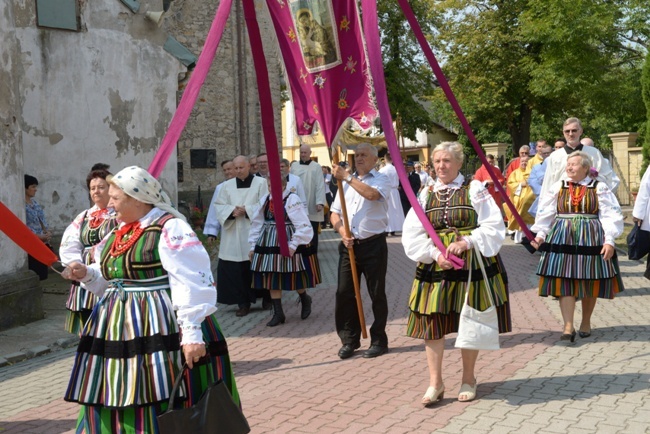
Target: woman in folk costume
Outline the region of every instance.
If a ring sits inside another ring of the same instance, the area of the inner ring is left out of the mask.
[[[112,175],[106,170],[101,170],[92,170],[88,175],[86,180],[93,206],[79,214],[66,229],[62,237],[59,253],[62,263],[70,263],[77,261],[89,265],[93,262],[92,248],[118,225],[113,209],[107,207],[109,200],[108,192],[109,188],[108,181]],[[65,330],[74,334],[80,334],[82,329],[98,299],[93,293],[82,288],[79,282],[73,280],[66,306],[68,310],[65,325]]]
[[[591,336],[591,317],[598,298],[613,299],[617,293],[624,290],[615,249],[614,240],[623,232],[623,215],[617,199],[606,184],[588,176],[592,163],[590,156],[582,151],[577,151],[568,156],[566,170],[566,178],[555,183],[540,200],[535,223],[531,229],[537,236],[531,244],[542,252],[536,274],[540,275],[539,296],[558,296],[564,324],[561,340],[575,341],[574,312],[576,300],[582,300],[582,320],[579,331],[580,337],[585,338]]]
[[[110,181],[108,206],[113,207],[121,225],[95,247],[94,264],[71,263],[64,271],[64,277],[80,281],[100,298],[83,330],[65,399],[82,405],[77,427],[77,433],[159,433],[156,417],[166,409],[175,378],[179,375],[184,361],[190,369],[184,372],[184,406],[195,404],[208,385],[219,379],[224,380],[236,403],[239,399],[229,359],[227,345],[215,317],[216,291],[210,269],[210,259],[196,235],[179,212],[172,208],[158,181],[142,168],[131,166],[117,173]]]
[[[500,333],[511,332],[511,324],[506,271],[498,254],[505,236],[505,230],[501,212],[487,189],[478,180],[467,184],[463,175],[459,173],[464,157],[462,146],[456,142],[443,142],[435,147],[432,154],[432,161],[437,177],[434,183],[422,190],[419,197],[420,203],[449,254],[453,254],[464,261],[463,269],[455,270],[453,266],[434,244],[412,208],[409,212],[404,223],[402,242],[406,255],[417,263],[416,274],[409,299],[408,336],[424,340],[430,379],[429,386],[421,401],[426,407],[443,399],[445,389],[442,374],[442,365],[445,342],[445,335],[458,332],[460,314],[465,301],[465,294],[469,289],[469,306],[482,311],[491,306],[486,292],[488,288],[483,279],[479,261],[483,262],[489,281],[489,290],[496,305]],[[472,401],[476,398],[477,382],[474,370],[479,350],[461,349],[463,371],[458,400],[463,402]],[[468,275],[470,268],[472,280],[468,289]],[[475,255],[475,244],[481,255]]]
[[[536,197],[532,189],[528,184],[528,179],[530,175],[530,169],[528,165],[530,157],[527,154],[520,157],[520,166],[516,169],[508,176],[507,183],[508,194],[519,215],[528,226],[534,224],[534,217],[528,212]],[[504,206],[505,213],[508,220],[507,230],[515,231],[514,237],[515,243],[521,243],[523,236],[523,231],[508,206]]]
[[[273,305],[273,316],[266,326],[273,327],[284,323],[286,318],[282,306],[282,291],[297,291],[302,305],[301,318],[306,319],[311,313],[312,298],[306,293],[306,288],[315,287],[321,280],[318,258],[310,243],[313,236],[313,229],[303,202],[298,195],[286,189],[287,178],[282,177],[283,198],[281,202],[274,200],[270,193],[261,200],[259,209],[252,219],[249,240],[251,247],[250,256],[254,289],[269,289]],[[280,254],[274,210],[279,205],[284,206],[285,222],[290,257],[284,257]],[[269,192],[271,190],[270,180],[267,179]]]

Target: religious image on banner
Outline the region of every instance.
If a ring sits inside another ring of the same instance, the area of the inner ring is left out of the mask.
[[[341,64],[340,52],[332,6],[330,0],[298,0],[289,2],[297,35],[302,51],[302,55],[308,72],[312,73],[325,70]]]

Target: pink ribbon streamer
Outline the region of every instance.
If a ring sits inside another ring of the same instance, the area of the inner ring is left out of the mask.
[[[438,81],[460,122],[473,147],[482,163],[486,168],[496,187],[499,192],[512,213],[515,219],[529,240],[534,240],[534,237],[508,197],[503,187],[498,180],[498,178],[488,162],[457,100],[428,43],[407,0],[398,0],[407,20],[409,23]]]
[[[275,201],[274,213],[278,242],[282,256],[289,256],[288,242],[286,233],[284,208],[282,204],[283,193],[281,183],[280,162],[274,120],[272,98],[269,83],[268,73],[259,26],[256,17],[254,0],[243,0],[244,11],[256,73],[263,131],[268,160],[271,183],[271,193]]]
[[[212,64],[230,12],[232,0],[221,0],[218,9],[208,34],[203,48],[183,94],[158,151],[149,167],[148,171],[153,177],[158,178],[168,161],[185,126],[198,97],[201,88]]]
[[[388,102],[382,59],[377,15],[376,0],[362,0],[363,24],[368,53],[369,63],[374,82],[377,105],[384,130],[386,141],[401,183],[412,207],[434,244],[453,265],[457,269],[462,268],[464,261],[453,255],[447,255],[446,248],[438,236],[426,215],[415,194],[409,186],[408,178],[402,161],[394,130]]]

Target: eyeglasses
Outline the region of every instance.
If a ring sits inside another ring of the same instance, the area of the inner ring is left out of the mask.
[[[566,129],[565,128],[564,133],[577,133],[578,131],[578,129]]]

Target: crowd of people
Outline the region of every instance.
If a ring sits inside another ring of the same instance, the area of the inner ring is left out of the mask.
[[[409,297],[406,335],[423,341],[430,383],[420,402],[427,407],[441,401],[445,392],[442,369],[446,336],[457,332],[464,303],[480,311],[496,307],[499,333],[512,331],[507,272],[499,252],[509,232],[517,242],[527,242],[540,252],[538,295],[557,298],[564,322],[559,340],[574,342],[577,335],[586,340],[592,333],[591,318],[598,298],[611,299],[624,290],[614,240],[623,232],[623,215],[615,195],[619,181],[608,162],[589,140],[581,142],[582,126],[577,118],[568,118],[563,127],[563,139],[536,142],[534,156],[525,144],[502,173],[492,154],[471,178],[461,174],[465,155],[459,142],[444,142],[433,148],[429,163],[407,162],[408,184],[401,184],[389,153],[381,164],[377,147],[364,143],[355,146],[353,168],[342,165],[322,166],[312,159],[310,146],[302,145],[299,161],[280,160],[282,197],[272,195],[267,155],[239,156],[221,163],[224,181],[216,186],[203,229],[208,245],[220,244],[215,285],[209,255],[183,215],[174,208],[157,180],[143,169],[132,165],[112,176],[107,165],[94,165],[85,179],[91,206],[78,214],[64,232],[58,254],[67,267],[62,274],[71,281],[65,329],[81,337],[65,399],[82,405],[77,428],[83,432],[129,432],[136,426],[157,433],[156,416],[165,411],[175,377],[184,375],[185,405],[191,405],[212,382],[223,379],[236,402],[240,403],[226,343],[215,316],[217,303],[238,306],[235,315],[244,318],[261,299],[262,309],[272,310],[269,328],[286,323],[282,294],[294,290],[301,305],[301,320],[310,318],[313,297],[307,291],[322,282],[318,253],[318,232],[330,226],[340,237],[334,322],[341,345],[337,356],[350,359],[361,346],[362,327],[357,308],[355,285],[363,276],[371,302],[370,344],[362,356],[371,359],[388,353],[386,278],[388,262],[387,236],[401,233],[405,254],[416,263]],[[52,239],[43,210],[34,198],[39,181],[25,174],[27,224],[45,243]],[[458,401],[467,402],[476,399],[478,349],[462,349],[462,375]],[[650,208],[650,175],[645,174],[634,220],[648,229]],[[402,189],[411,189],[445,249],[434,242]],[[289,256],[283,256],[275,216],[282,208]],[[505,206],[495,183],[505,187],[521,221]],[[576,302],[582,303],[581,325],[573,323]],[[43,278],[42,266],[30,259],[29,266]],[[451,255],[463,261],[459,269],[452,260]],[[183,363],[191,369],[183,375]]]

